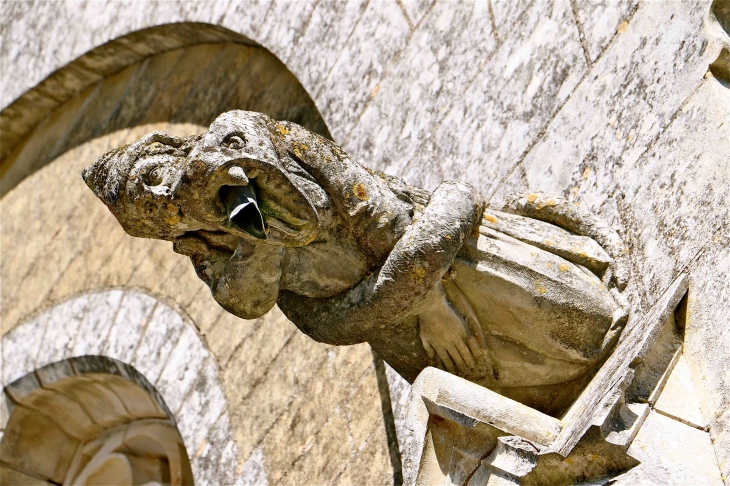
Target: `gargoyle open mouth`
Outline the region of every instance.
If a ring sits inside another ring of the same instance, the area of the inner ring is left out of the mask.
[[[220,197],[222,202],[228,213],[228,223],[232,226],[240,230],[245,232],[258,239],[266,239],[266,228],[263,215],[259,207],[255,188],[252,182],[245,186],[223,186],[220,191]]]
[[[232,186],[226,185],[222,186],[219,192],[219,198],[224,208],[226,208],[228,225],[261,240],[267,239],[267,233],[272,231],[292,237],[298,236],[308,225],[307,220],[296,217],[288,210],[270,199],[262,200],[260,192],[254,180],[250,180],[247,186]]]

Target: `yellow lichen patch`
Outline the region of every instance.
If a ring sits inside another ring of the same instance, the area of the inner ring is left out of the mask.
[[[482,217],[486,220],[494,224],[497,224],[498,221],[497,218],[491,215],[487,214],[486,214]]]
[[[290,133],[290,131],[283,125],[279,124],[278,126],[277,124],[277,129],[282,135],[286,135]]]
[[[529,194],[527,198],[529,203],[531,204],[535,202],[539,197],[539,195],[537,194]]]
[[[628,21],[624,21],[618,26],[617,31],[618,34],[622,34],[626,32],[628,29]]]
[[[552,262],[548,262],[547,265],[550,269],[554,269],[554,264]]]
[[[413,269],[411,273],[411,278],[416,281],[420,283],[422,283],[426,275],[426,269],[420,266],[418,266]]]
[[[567,264],[564,263],[559,265],[559,269],[561,272],[565,272],[568,271],[569,267],[568,264]]]
[[[445,238],[449,240],[452,240],[453,239],[451,235],[446,235]]]
[[[574,461],[571,458],[567,457],[563,460],[568,464],[571,464],[572,465]]]
[[[369,195],[365,186],[363,183],[356,183],[353,187],[353,194],[359,199],[363,201],[364,201],[368,200],[370,196]]]
[[[591,173],[591,167],[586,167],[583,172],[582,175],[582,177],[584,180],[589,178],[589,177]]]
[[[376,84],[373,88],[371,94],[372,97],[375,97],[378,93],[380,88],[379,84]]]
[[[542,280],[540,279],[539,279],[535,282],[535,288],[541,295],[546,293],[547,292],[547,288],[542,284]]]
[[[546,240],[545,239],[544,244],[549,247],[553,246],[553,242],[550,240]]]
[[[180,222],[181,220],[181,218],[179,214],[173,214],[173,215],[167,218],[165,218],[165,221],[169,224],[174,225]]]

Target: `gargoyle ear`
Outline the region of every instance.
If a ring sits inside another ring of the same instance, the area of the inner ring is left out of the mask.
[[[162,131],[156,130],[146,135],[133,144],[134,148],[146,146],[156,142],[177,148],[181,147],[185,140]]]

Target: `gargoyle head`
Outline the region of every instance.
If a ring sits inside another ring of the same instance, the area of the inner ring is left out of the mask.
[[[206,225],[244,238],[262,240],[266,243],[293,247],[306,245],[316,238],[320,224],[320,212],[313,197],[311,184],[287,170],[277,151],[268,128],[269,118],[257,112],[232,111],[221,115],[212,123],[208,132],[203,135],[186,158],[180,178],[173,189],[175,200],[181,204],[183,214]]]
[[[82,176],[95,195],[101,199],[115,216],[127,233],[133,236],[169,240],[173,240],[190,230],[201,229],[197,223],[184,218],[179,205],[173,200],[172,188],[180,177],[180,172],[186,156],[199,137],[192,137],[181,139],[160,131],[155,131],[145,136],[135,143],[112,150],[101,157],[93,164],[82,171]]]

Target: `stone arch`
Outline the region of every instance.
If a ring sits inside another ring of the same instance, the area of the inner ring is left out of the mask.
[[[6,484],[16,483],[23,475],[63,484],[142,484],[153,482],[175,485],[192,484],[193,480],[189,459],[173,416],[155,387],[136,369],[122,362],[102,356],[83,356],[60,361],[44,366],[7,385],[3,391],[11,412],[0,447],[0,457],[7,469],[3,473]]]
[[[93,49],[52,74],[42,82],[22,95],[0,113],[0,195],[5,194],[31,173],[49,163],[68,150],[94,138],[136,126],[165,122],[206,126],[221,112],[236,109],[259,111],[278,119],[293,121],[329,138],[330,134],[312,99],[296,78],[283,63],[266,49],[238,33],[215,25],[202,23],[176,23],[162,25],[131,33]]]
[[[66,446],[87,444],[87,466],[94,455],[97,465],[109,458],[112,471],[124,466],[125,457],[112,456],[120,450],[111,446],[124,431],[140,436],[155,434],[169,438],[153,448],[147,439],[140,439],[136,450],[168,447],[176,425],[184,450],[177,456],[179,476],[185,478],[184,458],[189,457],[194,482],[222,481],[234,483],[237,464],[237,449],[229,423],[226,398],[221,387],[217,362],[200,338],[193,324],[182,314],[158,299],[135,290],[108,290],[80,295],[48,309],[15,328],[2,338],[4,400],[0,400],[0,425],[5,431],[0,447],[0,462],[10,465],[15,470],[58,482],[80,477],[84,469],[70,452],[59,454],[52,470],[37,470],[33,464],[14,457],[11,452],[23,453],[23,441],[32,440],[22,434],[23,424],[35,418],[55,434],[55,442],[61,451]],[[66,431],[49,419],[53,407],[59,410],[78,408],[68,401],[76,392],[77,402],[95,401],[95,407],[85,407],[89,413],[76,416],[78,427],[65,420]],[[98,457],[94,439],[99,447],[106,445],[106,456]]]

